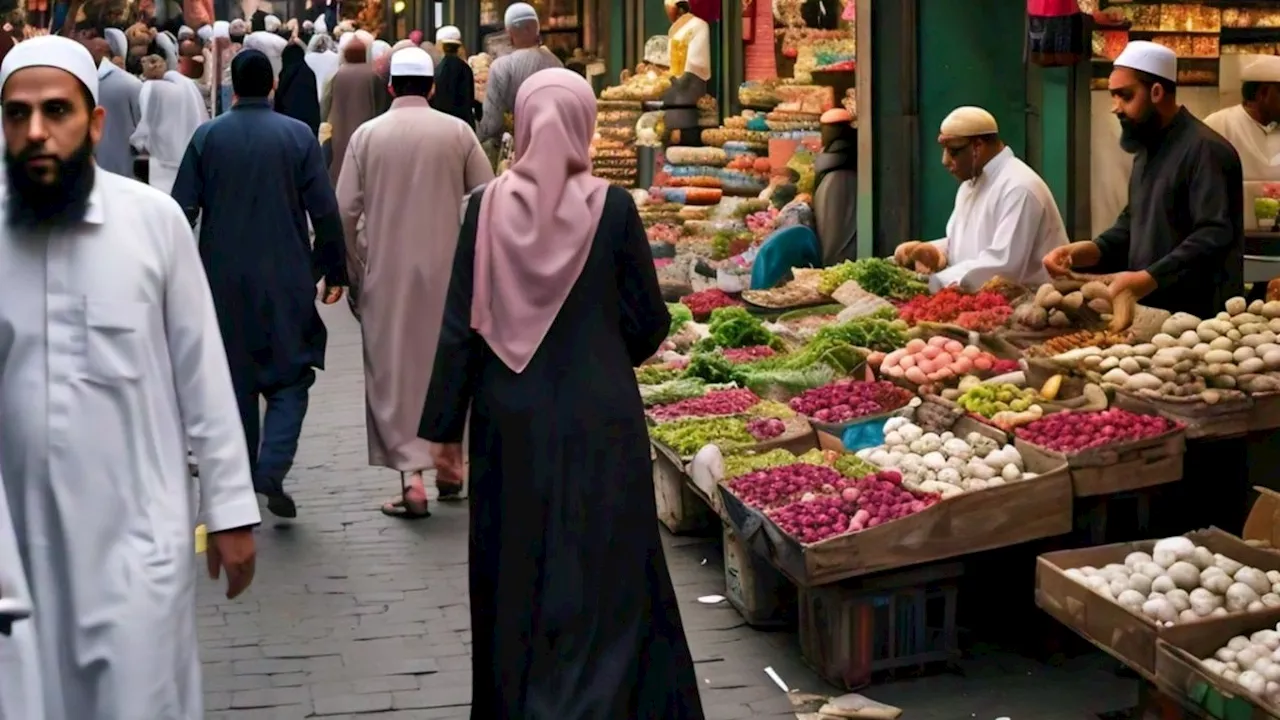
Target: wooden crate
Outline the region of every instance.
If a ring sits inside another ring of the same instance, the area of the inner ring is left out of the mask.
[[[1261,612],[1220,618],[1215,623],[1195,623],[1173,627],[1164,631],[1157,645],[1155,673],[1155,685],[1166,693],[1182,700],[1183,704],[1202,710],[1205,716],[1227,720],[1279,720],[1280,714],[1263,700],[1236,683],[1207,672],[1199,662],[1200,658],[1209,657],[1236,635],[1250,636],[1257,631],[1275,627],[1275,616],[1262,617]]]
[[[1066,570],[1085,566],[1102,567],[1110,563],[1121,563],[1129,553],[1137,551],[1151,552],[1156,541],[1151,540],[1047,553],[1037,558],[1035,601],[1039,608],[1153,682],[1156,671],[1156,641],[1166,633],[1181,627],[1199,626],[1221,622],[1231,618],[1209,618],[1168,628],[1157,625],[1154,621],[1107,598],[1065,575]],[[1187,534],[1195,543],[1245,564],[1263,570],[1280,570],[1280,555],[1246,545],[1243,541],[1216,528]],[[1280,618],[1280,609],[1268,609],[1251,615],[1260,621],[1275,624]]]
[[[781,573],[739,539],[729,525],[725,524],[723,528],[723,544],[726,597],[747,623],[755,627],[788,627],[795,621],[797,593],[795,586]]]
[[[959,562],[857,580],[853,582],[799,590],[799,641],[803,658],[823,679],[850,691],[866,686],[878,672],[953,660],[960,654],[956,618],[958,594],[957,580],[964,571]]]
[[[1236,390],[1219,390],[1222,399],[1214,405],[1208,405],[1197,397],[1181,398],[1158,398],[1121,390],[1116,393],[1117,397],[1127,397],[1149,405],[1168,418],[1176,420],[1186,425],[1186,439],[1220,439],[1240,436],[1249,432],[1254,401],[1248,396]]]
[[[1248,425],[1249,431],[1264,431],[1280,428],[1280,392],[1252,394],[1251,398],[1253,402],[1250,411]]]
[[[1069,466],[1074,496],[1088,497],[1129,491],[1177,481],[1183,477],[1183,460],[1185,453],[1186,431],[1179,428],[1153,438],[1089,449],[1076,453],[1066,454],[1040,447],[1018,438],[1014,444],[1025,457],[1034,454],[1061,459]],[[1154,415],[1158,412],[1149,405],[1118,397],[1116,405],[1132,412]]]
[[[654,453],[653,468],[653,480],[658,519],[671,533],[679,535],[696,533],[714,526],[717,518],[708,504],[694,491],[692,483],[681,464],[667,453],[660,450]]]

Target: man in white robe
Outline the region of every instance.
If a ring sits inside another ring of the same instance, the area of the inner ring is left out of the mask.
[[[227,597],[239,595],[253,579],[253,527],[260,522],[239,415],[208,285],[188,222],[176,202],[144,184],[95,168],[92,151],[104,132],[97,71],[88,50],[71,39],[48,35],[21,42],[0,62],[0,98],[5,106],[6,188],[0,200],[0,476],[29,589],[44,707],[39,720],[185,720],[203,717],[195,616],[194,529],[201,519],[211,535],[206,557],[211,575],[228,574]],[[0,672],[0,698],[17,692],[21,676]],[[188,473],[186,453],[189,444],[201,470],[197,481]]]
[[[273,69],[274,77],[278,79],[282,68],[282,53],[289,42],[279,34],[281,27],[281,22],[275,15],[268,15],[264,20],[265,30],[252,32],[244,39],[244,47],[256,49],[264,53],[270,61]]]
[[[171,193],[181,162],[191,138],[200,124],[209,119],[207,106],[197,84],[192,80],[175,71],[168,71],[159,79],[150,79],[143,83],[139,98],[141,118],[131,137],[132,144],[139,150],[148,154],[148,178],[150,185],[166,194]]]
[[[933,274],[929,285],[934,291],[954,284],[972,292],[997,275],[1018,284],[1035,285],[1050,280],[1040,261],[1048,252],[1068,242],[1063,221],[1050,190],[1039,176],[999,139],[997,122],[989,112],[977,107],[960,107],[943,119],[938,140],[942,148],[942,163],[960,182],[952,214],[946,226],[946,237],[926,243],[908,241],[897,248],[894,258],[900,263]]]
[[[1257,223],[1252,202],[1262,195],[1263,184],[1280,182],[1280,56],[1257,55],[1246,59],[1241,74],[1243,103],[1216,112],[1205,118],[1204,123],[1232,144],[1240,158],[1244,181],[1244,218],[1246,230],[1254,228]]]

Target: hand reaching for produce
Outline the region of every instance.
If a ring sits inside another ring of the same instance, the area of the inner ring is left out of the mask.
[[[1137,301],[1148,295],[1157,288],[1157,282],[1148,271],[1133,271],[1120,273],[1114,276],[1109,286],[1110,293],[1114,303],[1124,291],[1129,291]]]
[[[924,243],[918,241],[909,241],[901,244],[895,249],[894,258],[895,263],[901,266],[907,266],[914,256],[915,249]]]
[[[1068,275],[1074,267],[1090,267],[1098,264],[1101,260],[1101,253],[1097,245],[1091,241],[1080,241],[1056,248],[1044,257],[1043,264],[1046,270],[1051,276],[1056,278]]]

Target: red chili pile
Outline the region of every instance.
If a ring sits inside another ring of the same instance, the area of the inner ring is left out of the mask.
[[[775,351],[767,345],[758,345],[740,348],[727,348],[722,351],[725,358],[731,362],[737,364],[741,364],[753,362],[771,357],[775,355]]]
[[[949,323],[980,332],[988,332],[1004,325],[1013,311],[1006,298],[995,292],[985,291],[974,294],[966,293],[954,288],[946,288],[933,295],[919,295],[899,307],[899,318],[912,325],[923,322]]]
[[[888,381],[862,382],[844,379],[831,384],[805,391],[790,401],[789,406],[797,412],[822,422],[831,423],[845,423],[861,417],[865,417],[891,411],[905,406],[913,397],[912,393]]]
[[[742,306],[742,302],[717,288],[712,288],[687,295],[681,298],[680,302],[686,306],[697,319],[704,319],[710,316],[711,312],[719,307]]]
[[[728,389],[726,390],[714,390],[702,396],[690,398],[673,403],[652,407],[649,412],[656,419],[661,421],[672,420],[686,417],[719,416],[731,415],[744,412],[760,402],[760,398],[748,389]]]
[[[786,428],[785,424],[781,419],[775,418],[755,418],[747,421],[747,431],[755,438],[760,441],[772,439],[780,436],[785,432]]]
[[[1062,412],[1049,415],[1016,430],[1016,436],[1038,446],[1065,453],[1073,453],[1097,447],[1152,438],[1166,433],[1177,428],[1177,423],[1157,415],[1142,415],[1118,408],[1111,408],[1104,411],[1090,412]]]

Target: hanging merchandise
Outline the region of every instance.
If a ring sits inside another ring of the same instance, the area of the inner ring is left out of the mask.
[[[1080,10],[1077,0],[1028,0],[1027,45],[1028,60],[1038,65],[1048,67],[1075,65],[1085,59],[1090,49],[1084,15]]]

